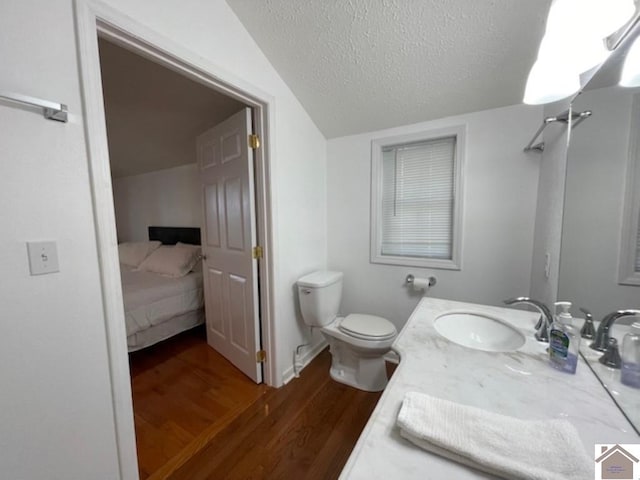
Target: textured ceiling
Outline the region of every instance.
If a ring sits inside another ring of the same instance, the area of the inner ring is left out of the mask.
[[[195,137],[241,109],[244,105],[185,77],[104,40],[100,39],[99,44],[111,171],[114,178],[144,173],[196,162]]]
[[[329,138],[422,121],[451,115],[520,103],[529,69],[534,61],[551,0],[261,0],[226,0],[324,134]]]

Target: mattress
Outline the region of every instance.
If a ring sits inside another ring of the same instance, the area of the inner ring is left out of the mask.
[[[204,309],[199,309],[184,314],[173,317],[167,321],[134,334],[127,337],[127,344],[129,352],[137,351],[160,342],[173,336],[202,324],[205,322]]]
[[[121,271],[127,338],[140,332],[168,321],[175,317],[203,308],[203,283],[201,271],[192,272],[182,278],[171,278],[144,271],[139,271],[121,264]]]

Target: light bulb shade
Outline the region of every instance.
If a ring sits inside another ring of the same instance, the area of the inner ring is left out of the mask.
[[[634,0],[553,0],[547,20],[547,31],[558,32],[563,31],[570,32],[584,38],[588,37],[602,39],[617,31],[634,15],[636,9]]]
[[[603,40],[598,38],[581,35],[581,32],[570,32],[563,30],[559,32],[547,30],[541,42],[538,57],[538,61],[553,64],[565,64],[568,68],[578,74],[589,70],[597,65],[601,64],[607,58],[610,53],[607,49]]]
[[[604,62],[608,58],[610,51],[605,47],[604,39],[589,37],[580,42],[576,42],[576,46],[570,59],[573,69],[579,73],[583,73]]]
[[[620,85],[626,87],[636,87],[640,86],[640,37],[635,39],[633,44],[627,54],[623,68],[620,81]]]
[[[602,38],[606,37],[617,31],[629,21],[634,14],[636,9],[634,0],[585,0],[584,7],[588,16],[587,25],[593,28],[593,32],[597,37]]]
[[[604,43],[604,38],[620,28],[632,17],[635,11],[634,0],[553,0],[548,15],[545,34],[541,42],[536,62],[530,71],[523,101],[528,104],[539,104],[550,103],[567,97],[578,92],[580,88],[580,74],[590,70],[604,62],[610,54]]]
[[[576,22],[577,21],[576,16],[580,10],[582,1],[578,0],[553,0],[548,13],[546,25],[546,32],[548,33],[553,32],[554,35],[567,30],[575,31],[577,27]],[[586,0],[590,2],[592,0]]]
[[[538,60],[533,66],[529,74],[527,82],[523,101],[525,104],[536,105],[550,103],[566,98],[578,92],[580,88],[580,83],[579,74],[566,67],[566,65],[542,61]]]

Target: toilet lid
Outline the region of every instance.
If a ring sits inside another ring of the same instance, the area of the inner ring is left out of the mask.
[[[340,330],[347,334],[358,338],[373,339],[380,340],[390,338],[396,335],[397,331],[394,325],[386,319],[381,317],[363,314],[350,314],[343,319],[339,327]]]

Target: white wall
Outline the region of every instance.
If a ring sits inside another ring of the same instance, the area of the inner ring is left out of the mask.
[[[0,56],[4,65],[0,73],[0,88],[66,103],[72,115],[68,124],[48,122],[35,110],[0,104],[0,142],[3,160],[0,164],[0,215],[6,227],[0,240],[0,304],[3,310],[0,325],[0,376],[4,385],[0,401],[0,463],[3,477],[15,479],[117,479],[118,472],[97,249],[94,229],[82,113],[72,1],[8,0],[0,5]],[[303,273],[326,266],[326,140],[223,0],[186,0],[182,1],[108,0],[110,5],[187,49],[265,91],[275,99],[272,191],[274,196],[275,313],[278,331],[275,340],[279,355],[273,360],[279,373],[291,366],[294,346],[303,342],[305,330],[294,306],[294,282]],[[57,275],[29,277],[25,241],[32,239],[57,239],[61,270]]]
[[[540,162],[540,173],[535,222],[535,233],[532,263],[530,297],[543,302],[551,309],[557,297],[564,197],[568,132],[565,124],[553,123],[547,126],[542,137],[545,143],[545,148],[543,153],[530,152],[529,155]],[[569,108],[569,100],[545,105],[544,116],[555,116]],[[545,266],[547,253],[550,259],[549,276],[545,275]]]
[[[147,226],[153,226],[200,227],[201,223],[202,205],[200,194],[199,172],[196,164],[192,164],[143,174],[113,179],[113,189],[117,231],[119,241],[142,241],[148,239]]]
[[[497,305],[510,296],[523,295],[529,292],[539,162],[537,158],[524,154],[522,150],[541,122],[542,111],[540,107],[512,106],[363,134],[333,139],[328,142],[328,194],[329,267],[345,272],[345,281],[342,308],[344,313],[357,312],[378,314],[391,319],[398,328],[402,326],[421,297],[407,290],[403,283],[408,272],[418,276],[436,275],[438,282],[427,294],[436,297]],[[467,124],[467,140],[464,176],[464,201],[462,271],[428,269],[374,264],[369,263],[371,147],[371,139],[417,132],[462,124]]]
[[[618,285],[617,280],[618,257],[621,239],[622,212],[624,203],[627,158],[629,154],[630,121],[634,90],[614,87],[584,92],[575,102],[575,108],[581,111],[587,109],[595,113],[572,132],[567,171],[567,187],[562,240],[559,293],[560,299],[575,302],[574,314],[579,315],[578,306],[592,310],[595,320],[612,311],[625,308],[640,308],[640,287]]]
[[[71,1],[48,2],[15,0],[2,2],[0,9],[0,54],[3,64],[0,74],[0,89],[18,92],[68,104],[71,116],[68,124],[44,120],[40,111],[0,103],[0,142],[3,159],[0,163],[0,213],[4,226],[0,242],[0,316],[0,377],[3,383],[0,398],[0,463],[3,477],[9,479],[118,479],[118,470],[100,283],[90,195]],[[30,277],[25,242],[40,239],[57,240],[60,273]]]

